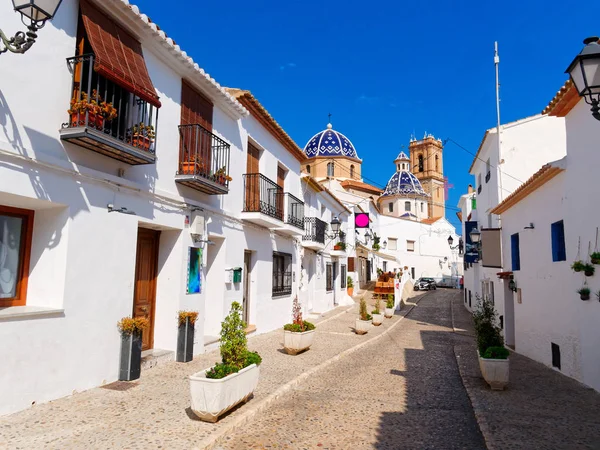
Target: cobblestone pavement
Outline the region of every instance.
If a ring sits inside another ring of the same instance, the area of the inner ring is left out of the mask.
[[[220,441],[216,448],[223,450],[256,448],[314,449],[482,449],[485,445],[459,374],[453,350],[455,339],[464,339],[453,333],[451,313],[451,300],[461,294],[457,291],[440,290],[427,294],[401,323],[384,336],[323,370],[274,403],[243,428]]]
[[[473,339],[460,339],[455,347],[456,356],[464,383],[472,402],[474,410],[487,444],[489,450],[508,449],[600,449],[600,397],[599,393],[556,371],[519,354],[511,351],[510,360],[510,382],[505,391],[491,391],[481,376],[476,355],[476,347]],[[454,298],[453,311],[455,327],[464,330],[465,334],[473,334],[471,315],[462,305],[460,298]]]
[[[213,365],[219,359],[218,350],[198,357],[186,364],[172,362],[144,371],[134,387],[125,391],[118,391],[96,388],[45,404],[41,404],[24,411],[0,418],[0,449],[145,449],[163,448],[168,449],[204,448],[217,436],[228,433],[239,422],[253,415],[276,397],[286,385],[313,368],[328,361],[343,352],[382,334],[400,319],[407,309],[362,336],[354,335],[352,327],[358,311],[358,305],[334,310],[315,322],[318,326],[315,341],[310,350],[297,356],[289,356],[282,350],[283,332],[279,330],[249,338],[249,348],[260,353],[263,358],[259,383],[252,399],[214,424],[198,421],[189,408],[190,404],[188,375]]]

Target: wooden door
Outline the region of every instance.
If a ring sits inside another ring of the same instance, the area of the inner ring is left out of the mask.
[[[247,166],[245,184],[246,193],[245,195],[246,205],[245,210],[252,212],[260,212],[260,187],[259,162],[260,150],[249,142],[248,141],[247,162]]]
[[[158,260],[158,247],[160,232],[148,229],[138,228],[138,234],[135,279],[133,317],[143,317],[147,318],[149,322],[149,327],[143,332],[142,341],[142,350],[153,349],[153,340],[154,318],[156,291],[157,264]]]
[[[249,309],[250,289],[251,275],[250,277],[251,257],[251,252],[245,251],[244,254],[244,258],[243,277],[244,281],[243,294],[243,319],[248,326],[249,322]]]
[[[181,114],[181,125],[200,125],[198,126],[185,126],[181,128],[180,161],[187,163],[195,162],[195,174],[207,176],[217,171],[220,167],[212,167],[215,163],[212,154],[212,135],[213,103],[184,81],[182,81]]]
[[[283,220],[284,210],[284,183],[286,171],[282,167],[278,166],[277,179],[277,184],[280,188],[276,193],[276,211],[277,217]]]

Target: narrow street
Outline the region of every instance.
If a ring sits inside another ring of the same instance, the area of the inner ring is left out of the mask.
[[[299,386],[228,438],[222,440],[216,448],[227,449],[268,448],[302,448],[345,449],[364,448],[385,449],[466,448],[473,449],[486,448],[469,400],[461,381],[453,349],[456,340],[465,338],[453,333],[451,302],[460,292],[453,290],[438,290],[425,295],[407,317],[384,337],[337,362]],[[325,332],[318,337],[324,340]]]

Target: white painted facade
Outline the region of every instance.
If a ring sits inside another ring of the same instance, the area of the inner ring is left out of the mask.
[[[588,251],[594,252],[600,213],[593,205],[597,202],[599,190],[593,181],[600,163],[600,156],[596,151],[599,123],[592,116],[586,103],[581,99],[565,116],[567,156],[551,164],[566,169],[502,213],[503,243],[505,249],[504,268],[510,270],[511,255],[510,236],[519,232],[520,270],[513,272],[520,295],[509,293],[514,299],[514,328],[515,350],[550,367],[553,365],[551,343],[558,344],[560,351],[560,372],[600,391],[600,327],[600,305],[597,294],[600,290],[598,267],[594,276],[586,278],[582,273],[575,273],[570,266],[578,258],[589,263]],[[564,220],[566,261],[552,261],[551,223]],[[585,282],[591,291],[590,301],[581,301],[577,291]],[[530,223],[534,223],[534,229],[524,230]]]
[[[487,130],[469,173],[475,177],[476,207],[476,216],[479,230],[489,228],[501,228],[502,224],[497,216],[490,211],[541,167],[544,163],[558,159],[566,154],[564,119],[545,115],[537,115],[500,126],[501,147],[499,152],[496,128]],[[484,267],[481,261],[465,271],[464,281],[468,296],[471,290],[472,308],[476,303],[476,297],[485,294],[492,297],[499,315],[504,321],[504,299],[507,282],[498,279],[497,273],[501,271],[501,267]],[[467,218],[463,213],[463,222]],[[485,179],[489,171],[489,178]]]

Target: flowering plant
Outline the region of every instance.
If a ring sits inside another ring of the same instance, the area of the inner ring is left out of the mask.
[[[190,325],[194,325],[198,317],[199,313],[194,311],[186,311],[182,310],[178,312],[178,321],[179,325],[184,325],[189,318],[189,321]]]
[[[129,335],[135,333],[140,333],[149,326],[149,322],[146,318],[140,317],[134,317],[136,318],[128,317],[123,317],[117,324],[120,331],[123,335]]]
[[[232,178],[226,173],[225,166],[223,166],[215,172],[215,176],[218,178],[219,177],[223,177],[228,181],[232,181]]]

